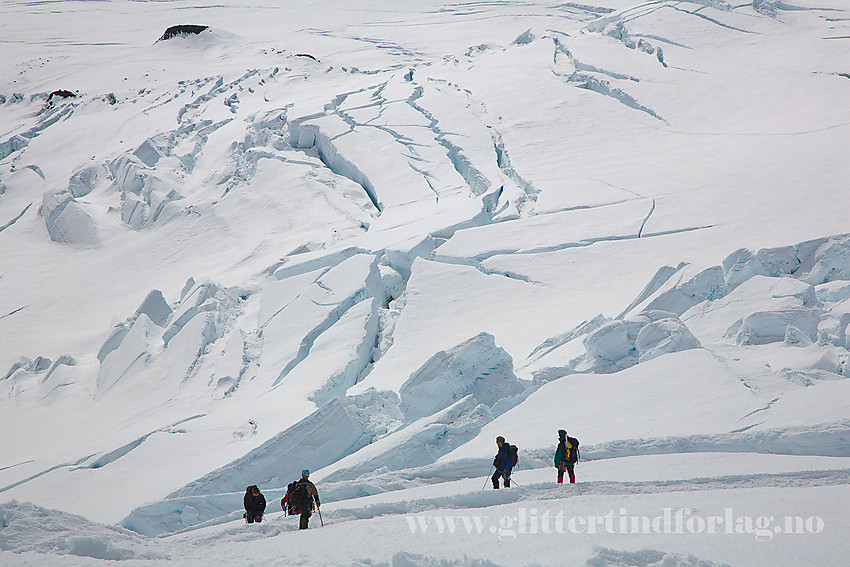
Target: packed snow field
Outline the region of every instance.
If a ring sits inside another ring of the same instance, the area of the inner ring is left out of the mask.
[[[2,0],[0,15],[0,429],[0,565],[248,565],[469,566],[542,565],[673,567],[841,565],[848,553],[850,486],[850,207],[850,9],[843,0],[539,2],[471,1],[253,2]],[[279,500],[303,468],[310,469],[324,504],[306,532],[281,511]],[[553,457],[559,428],[582,441],[576,484],[556,484]],[[511,489],[493,491],[488,480],[499,434],[520,448]],[[263,523],[244,524],[241,496],[256,483],[269,501]]]

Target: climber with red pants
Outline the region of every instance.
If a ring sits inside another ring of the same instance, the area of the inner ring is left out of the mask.
[[[574,465],[579,459],[579,449],[578,451],[579,442],[576,438],[567,436],[567,432],[562,429],[558,431],[559,441],[555,454],[554,463],[558,470],[557,483],[563,483],[564,471],[568,472],[570,483],[575,483]]]

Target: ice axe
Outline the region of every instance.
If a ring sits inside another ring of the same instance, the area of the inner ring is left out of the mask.
[[[322,527],[324,526],[323,521],[321,513],[320,508],[317,507],[317,511],[320,518],[320,522]]]

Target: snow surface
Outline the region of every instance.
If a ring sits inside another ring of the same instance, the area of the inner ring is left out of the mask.
[[[850,476],[850,196],[850,8],[841,0],[548,2],[252,2],[4,0],[0,10],[0,431],[0,565],[233,565],[483,566],[540,565],[671,567],[841,565],[846,562]],[[306,466],[320,489],[323,518],[304,534],[277,508],[286,486]],[[738,530],[609,530],[619,517],[658,518],[678,510],[696,527],[714,517],[739,519]],[[552,454],[561,428],[582,440],[576,485],[556,485]],[[487,490],[497,434],[520,447],[511,490]],[[264,523],[244,525],[240,499],[249,484],[258,484],[269,502]],[[566,533],[542,527],[559,512],[567,518],[602,518],[597,530]],[[199,33],[157,39],[177,24],[209,26]]]

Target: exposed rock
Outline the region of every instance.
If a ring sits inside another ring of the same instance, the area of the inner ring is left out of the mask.
[[[208,29],[210,26],[186,24],[184,25],[177,25],[167,28],[163,34],[158,40],[159,41],[167,40],[176,36],[182,36],[198,34]]]

